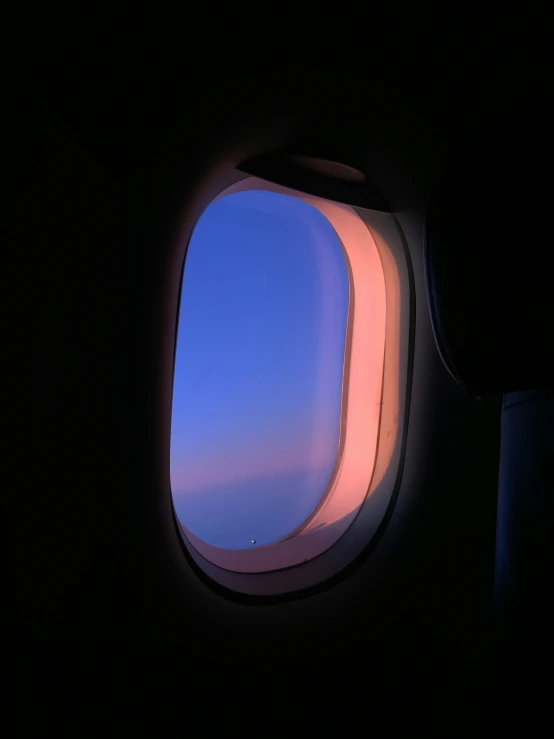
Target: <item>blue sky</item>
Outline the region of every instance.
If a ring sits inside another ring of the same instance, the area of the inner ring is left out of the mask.
[[[334,467],[338,448],[342,374],[348,305],[348,277],[341,245],[328,220],[312,206],[294,198],[265,191],[245,191],[223,197],[207,208],[197,225],[188,248],[183,279],[175,368],[171,446],[171,477],[173,497],[178,517],[192,532],[212,545],[235,549],[271,543],[300,525],[320,499]]]

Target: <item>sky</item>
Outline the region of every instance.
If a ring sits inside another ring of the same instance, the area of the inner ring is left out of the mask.
[[[332,226],[316,208],[296,198],[266,191],[244,191],[225,196],[207,207],[193,232],[185,260],[176,351],[171,432],[171,483],[175,510],[182,524],[205,542],[226,549],[245,549],[270,543],[287,535],[307,518],[321,499],[336,463],[339,442],[342,377],[349,294],[347,270],[342,248]]]

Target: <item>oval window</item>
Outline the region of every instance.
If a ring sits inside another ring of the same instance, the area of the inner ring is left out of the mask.
[[[349,309],[349,269],[343,246],[327,218],[317,208],[292,196],[261,190],[248,190],[227,195],[211,203],[198,222],[189,243],[182,284],[174,378],[171,448],[171,485],[175,510],[181,525],[205,543],[223,549],[257,548],[286,538],[309,520],[324,498],[339,459],[343,381]]]

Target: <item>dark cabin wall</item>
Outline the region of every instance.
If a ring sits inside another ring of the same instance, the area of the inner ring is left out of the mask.
[[[26,305],[28,340],[23,352],[31,372],[25,399],[25,455],[20,494],[9,499],[9,559],[16,591],[13,606],[18,650],[29,659],[39,653],[96,658],[137,649],[199,662],[279,665],[293,662],[320,666],[364,660],[375,670],[416,678],[422,659],[451,675],[471,674],[484,650],[492,580],[498,427],[496,409],[466,400],[442,366],[432,340],[423,292],[421,206],[453,138],[443,123],[463,107],[450,101],[430,111],[418,98],[418,82],[392,96],[397,104],[388,126],[386,107],[364,126],[356,108],[345,119],[324,122],[329,81],[310,83],[291,72],[273,71],[275,85],[269,85],[265,74],[228,81],[226,90],[190,90],[185,105],[152,84],[120,96],[117,84],[105,91],[92,83],[91,96],[69,96],[62,86],[43,96],[40,117],[31,127],[30,139],[38,141],[29,176],[18,185],[20,210],[13,232],[17,251],[28,268],[21,286]],[[325,129],[343,146],[351,123],[356,131],[356,156],[367,157],[386,196],[401,210],[400,219],[413,253],[418,328],[411,413],[421,424],[411,430],[406,464],[412,474],[380,547],[347,580],[320,595],[290,603],[252,608],[214,594],[170,558],[162,521],[166,452],[158,437],[162,399],[157,383],[168,382],[168,348],[173,340],[164,327],[170,305],[167,270],[180,266],[170,248],[178,222],[194,221],[199,207],[198,193],[244,157],[296,137],[305,141],[314,129],[325,140]],[[343,98],[374,80],[343,80],[338,72],[333,81]],[[422,135],[413,149],[413,121]],[[420,177],[416,174],[428,159],[432,164]]]

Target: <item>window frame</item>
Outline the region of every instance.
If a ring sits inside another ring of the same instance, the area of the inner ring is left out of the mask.
[[[199,540],[178,520],[172,505],[174,520],[188,558],[213,582],[231,591],[247,595],[276,595],[292,593],[312,587],[338,574],[368,547],[392,510],[402,470],[407,424],[408,377],[411,373],[411,320],[412,284],[409,256],[401,230],[393,214],[343,204],[237,172],[234,180],[202,209],[201,214],[215,201],[230,194],[246,190],[265,190],[292,196],[315,206],[331,223],[343,247],[351,286],[358,279],[354,295],[370,285],[372,275],[367,272],[361,275],[359,263],[351,264],[355,250],[373,250],[381,267],[383,296],[382,349],[375,351],[375,335],[371,343],[364,340],[364,325],[355,328],[356,307],[348,312],[350,343],[345,352],[345,366],[357,340],[362,354],[372,348],[374,354],[373,375],[380,374],[376,391],[379,399],[375,410],[378,419],[370,421],[371,409],[363,405],[366,417],[365,432],[374,424],[374,452],[367,486],[350,499],[350,513],[334,522],[333,536],[329,537],[330,526],[320,526],[341,503],[338,493],[341,467],[348,427],[348,402],[341,410],[341,443],[344,449],[337,457],[335,473],[320,503],[302,525],[281,540],[265,546],[242,550],[219,549]],[[356,404],[354,395],[349,402]],[[305,546],[310,538],[312,546]]]

